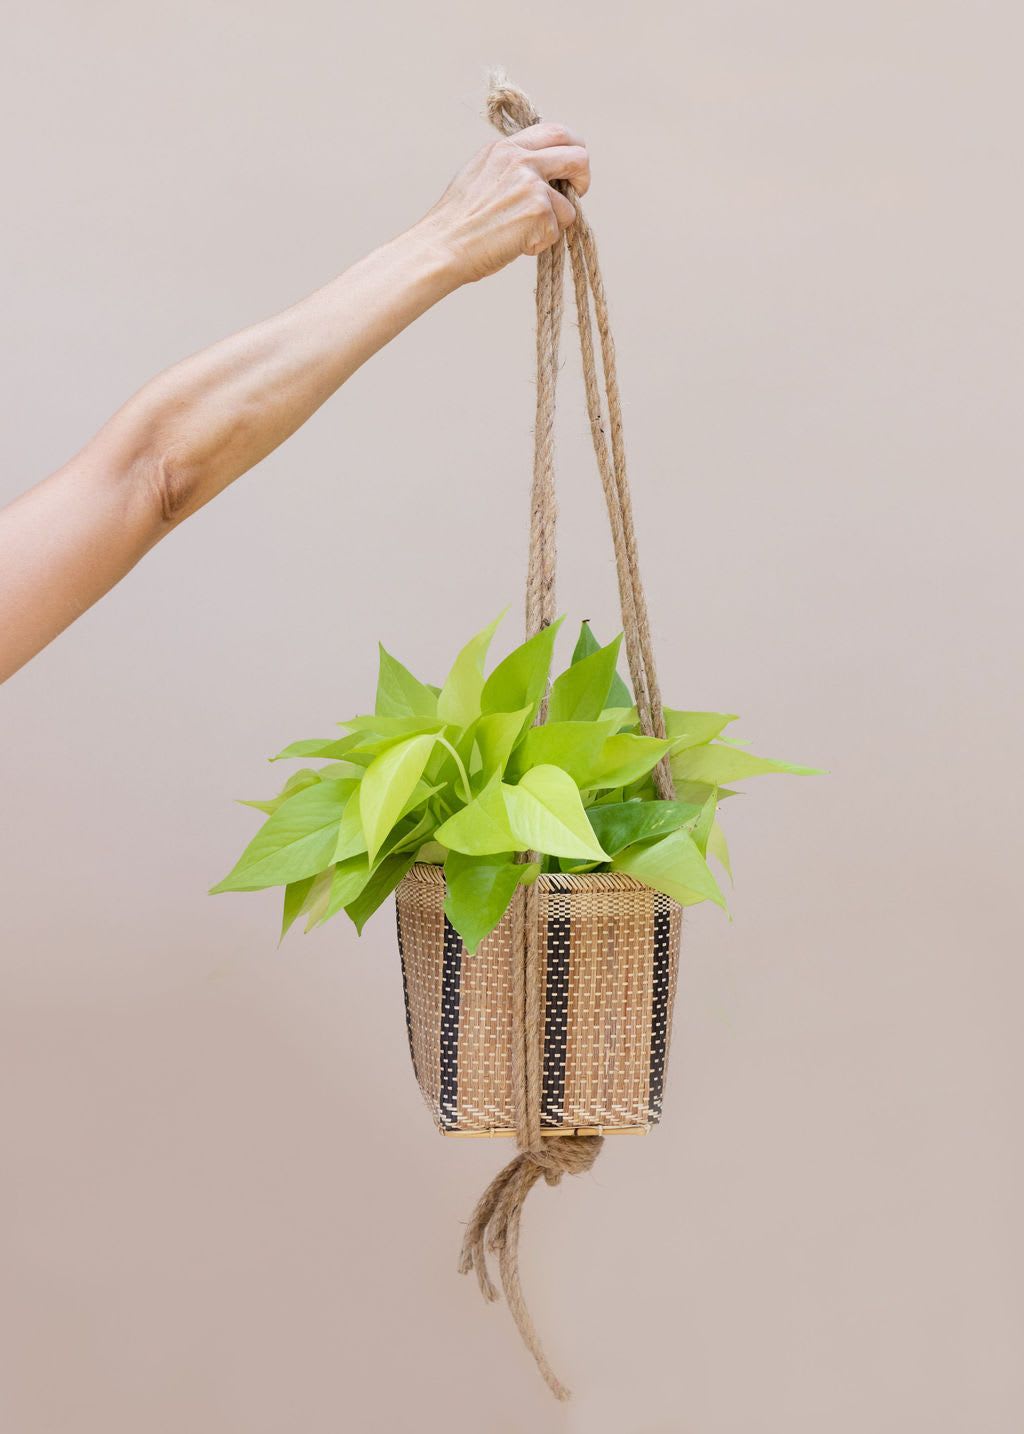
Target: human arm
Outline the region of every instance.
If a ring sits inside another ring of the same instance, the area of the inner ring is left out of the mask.
[[[155,543],[287,439],[373,354],[453,289],[495,272],[520,254],[536,254],[550,245],[574,217],[573,205],[548,182],[567,177],[581,194],[588,188],[587,150],[559,125],[540,125],[489,145],[472,159],[425,218],[292,307],[177,364],[137,392],[69,462],[0,511],[0,682],[13,673],[121,579]]]

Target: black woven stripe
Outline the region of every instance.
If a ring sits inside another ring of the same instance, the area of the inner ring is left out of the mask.
[[[458,1122],[458,1050],[461,968],[463,944],[462,939],[445,916],[444,925],[440,1039],[440,1092],[439,1099],[441,1122],[445,1129],[455,1129]]]
[[[550,916],[547,923],[546,956],[546,987],[541,1120],[545,1127],[559,1127],[565,1123],[564,1104],[569,992],[570,944],[571,923],[566,916]]]
[[[649,1078],[649,1117],[653,1124],[661,1119],[667,1043],[670,972],[669,946],[670,940],[670,910],[666,898],[656,896],[654,906],[654,932],[651,1047]]]
[[[419,1076],[416,1064],[409,993],[408,977],[405,957],[400,907],[396,901],[396,919],[398,946],[400,955],[404,1004],[410,1052],[414,1073],[418,1081]]]

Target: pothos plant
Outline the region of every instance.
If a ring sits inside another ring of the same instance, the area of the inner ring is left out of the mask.
[[[485,677],[485,662],[499,618],[465,644],[441,688],[423,683],[382,647],[374,712],[341,722],[344,736],[297,741],[272,758],[322,762],[296,770],[274,798],[246,802],[268,818],[214,893],[284,887],[282,935],[304,914],[307,932],[344,909],[359,931],[417,861],[444,865],[447,916],[471,953],[499,922],[519,885],[531,883],[542,872],[626,872],[684,905],[726,902],[707,860],[712,856],[730,876],[729,852],[718,818],[719,802],[733,794],[730,783],[771,772],[805,774],[814,770],[752,755],[725,732],[734,714],[665,709],[666,740],[641,735],[632,695],[616,670],[621,637],[602,647],[584,621],[568,668],[553,680],[544,724],[534,725],[547,684],[560,619],[512,651]],[[667,753],[679,799],[658,800],[651,772]],[[538,853],[539,861],[524,862],[525,852]]]

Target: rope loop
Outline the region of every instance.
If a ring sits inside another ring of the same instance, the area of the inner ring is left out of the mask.
[[[611,529],[626,651],[641,732],[664,739],[664,717],[643,586],[627,475],[615,352],[596,244],[576,191],[567,180],[554,183],[575,205],[576,220],[551,248],[539,255],[535,296],[537,384],[525,617],[528,638],[555,619],[556,523],[554,440],[556,389],[564,300],[565,254],[569,255],[581,348],[584,384],[591,434]],[[498,1256],[501,1285],[522,1338],[556,1399],[569,1399],[569,1393],[550,1367],[522,1294],[518,1261],[520,1222],[525,1199],[540,1178],[555,1186],[564,1175],[588,1172],[604,1144],[602,1137],[541,1136],[541,1118],[546,942],[542,928],[538,885],[518,890],[512,908],[513,950],[522,955],[513,965],[513,1091],[519,1152],[495,1177],[477,1204],[465,1236],[459,1267],[464,1274],[474,1270],[486,1301],[499,1298],[487,1267],[486,1250]],[[492,77],[487,106],[490,122],[506,137],[539,122],[540,115],[528,97],[500,73]],[[664,758],[652,772],[658,796],[669,800],[676,795],[668,762]],[[543,723],[547,706],[546,694],[537,717]]]

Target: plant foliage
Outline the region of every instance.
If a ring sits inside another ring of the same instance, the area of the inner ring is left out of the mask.
[[[569,667],[552,682],[546,722],[534,725],[548,682],[558,621],[512,651],[486,676],[485,663],[498,619],[465,644],[440,689],[421,682],[382,647],[374,712],[341,723],[345,736],[298,741],[271,759],[322,763],[300,766],[274,798],[246,802],[267,815],[263,825],[214,893],[284,887],[282,935],[303,915],[308,931],[344,909],[359,931],[417,860],[444,864],[447,916],[472,953],[503,916],[517,887],[545,872],[624,871],[686,906],[708,900],[726,906],[708,860],[711,855],[729,873],[729,854],[717,811],[731,783],[766,772],[806,774],[814,770],[754,756],[724,733],[735,715],[666,709],[666,741],[641,735],[631,693],[616,670],[621,637],[602,647],[584,622]],[[680,799],[659,800],[651,772],[667,753]]]

